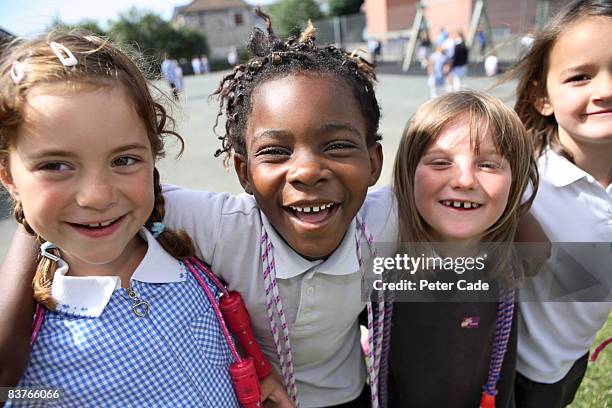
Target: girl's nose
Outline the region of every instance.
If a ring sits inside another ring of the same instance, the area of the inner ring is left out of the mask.
[[[593,95],[596,100],[608,100],[612,99],[612,73],[608,73],[604,74],[600,74],[594,85],[594,90]]]
[[[314,155],[306,154],[291,161],[291,167],[287,173],[287,182],[294,184],[302,184],[308,186],[313,186],[320,182],[328,180],[328,170],[322,165],[321,160]]]
[[[461,189],[474,189],[477,183],[476,178],[473,167],[470,165],[457,165],[456,167],[450,183],[452,188]]]
[[[85,181],[80,185],[78,192],[76,194],[76,200],[79,206],[96,210],[101,211],[105,210],[115,204],[117,197],[116,190],[112,182],[109,178],[102,178],[99,177],[95,180]]]

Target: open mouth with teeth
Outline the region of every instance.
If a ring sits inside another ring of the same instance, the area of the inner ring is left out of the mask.
[[[95,223],[68,223],[74,227],[92,231],[103,230],[110,227],[114,225],[124,218],[121,216],[108,220]]]
[[[469,201],[461,201],[447,200],[443,200],[439,202],[445,206],[460,210],[472,210],[477,209],[483,205],[481,204]]]
[[[313,205],[289,206],[287,208],[294,216],[302,221],[310,223],[318,223],[323,221],[327,219],[334,211],[337,207],[336,203],[330,202]]]

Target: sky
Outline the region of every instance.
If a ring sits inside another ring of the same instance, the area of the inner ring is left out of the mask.
[[[56,16],[66,23],[75,23],[84,19],[98,20],[102,28],[106,28],[106,22],[110,19],[116,19],[119,13],[128,9],[133,6],[153,11],[166,19],[170,19],[175,7],[189,4],[192,0],[25,0],[0,0],[0,28],[4,29],[19,36],[31,37],[43,31]],[[269,4],[275,0],[245,0],[251,4]]]

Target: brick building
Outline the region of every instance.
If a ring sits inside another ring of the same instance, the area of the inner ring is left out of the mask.
[[[173,23],[179,26],[185,26],[197,30],[206,36],[212,58],[225,58],[232,47],[239,48],[243,47],[252,29],[259,19],[254,15],[251,7],[242,0],[194,0],[187,5],[176,8],[172,19]]]

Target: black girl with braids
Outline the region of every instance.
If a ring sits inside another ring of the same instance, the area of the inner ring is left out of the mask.
[[[94,406],[103,401],[108,405],[192,406],[239,407],[228,370],[235,357],[210,305],[217,288],[193,268],[194,245],[187,234],[173,232],[162,223],[166,210],[155,162],[164,154],[164,136],[173,136],[184,142],[172,129],[172,121],[161,104],[152,97],[147,80],[132,59],[105,39],[79,31],[68,33],[52,32],[43,38],[15,43],[0,64],[0,179],[15,202],[15,217],[40,245],[40,257],[33,283],[33,295],[38,304],[33,330],[30,362],[19,383],[22,387],[54,387],[62,390],[62,406]],[[10,378],[3,373],[3,382]]]
[[[395,223],[386,221],[392,208],[390,191],[375,194],[366,200],[367,189],[378,181],[382,164],[382,152],[378,130],[380,111],[374,92],[375,73],[371,65],[358,56],[332,46],[316,46],[314,27],[310,23],[300,35],[283,41],[274,35],[269,17],[257,10],[266,23],[266,31],[255,29],[247,45],[252,57],[223,78],[214,93],[219,102],[218,123],[225,122],[217,155],[225,155],[226,166],[233,157],[234,168],[247,195],[236,196],[175,190],[165,192],[168,209],[165,223],[188,230],[205,260],[221,273],[231,289],[242,293],[253,321],[255,335],[267,356],[277,367],[295,404],[304,407],[338,406],[349,407],[367,407],[378,404],[376,379],[381,343],[374,333],[375,324],[370,327],[372,393],[365,386],[365,367],[359,341],[358,316],[366,305],[360,299],[361,263],[372,251],[372,237],[380,238],[382,233],[389,233]],[[367,304],[370,323],[373,318],[372,304]],[[366,221],[375,234],[370,236]],[[201,221],[202,214],[206,214],[208,222]]]

